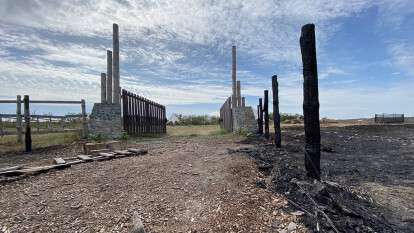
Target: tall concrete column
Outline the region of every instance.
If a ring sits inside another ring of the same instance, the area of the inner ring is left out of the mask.
[[[106,75],[105,73],[101,73],[101,103],[107,103],[107,86],[106,88],[107,80]]]
[[[236,46],[232,46],[232,107],[236,107],[237,105],[237,95],[236,78]]]
[[[106,83],[106,103],[110,104],[113,103],[112,95],[113,91],[112,86],[112,51],[108,50],[107,51],[107,64]]]
[[[241,86],[240,81],[236,81],[236,98],[237,104],[236,102],[236,107],[240,107],[241,105]]]
[[[117,24],[113,24],[113,103],[120,103],[120,95],[119,91],[120,89],[120,77],[119,56],[119,29]]]

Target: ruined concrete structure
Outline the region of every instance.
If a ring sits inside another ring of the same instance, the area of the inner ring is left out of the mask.
[[[246,132],[255,133],[257,130],[257,126],[255,118],[252,107],[245,106],[245,99],[241,93],[241,83],[237,80],[236,71],[236,46],[232,46],[232,93],[231,98],[227,99],[226,101],[220,109],[221,127],[233,132]]]
[[[122,127],[121,114],[120,93],[121,87],[120,87],[119,64],[119,30],[117,24],[113,24],[113,52],[107,49],[107,73],[101,73],[101,103],[95,103],[90,116],[89,127],[89,133],[93,136],[101,136],[111,138],[118,138],[121,136],[123,128]]]

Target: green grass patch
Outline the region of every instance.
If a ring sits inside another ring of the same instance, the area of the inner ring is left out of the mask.
[[[80,139],[80,132],[63,132],[61,133],[35,134],[32,135],[32,145],[33,149],[42,148],[59,145],[66,145],[71,143]],[[24,151],[24,143],[17,143],[17,135],[8,135],[6,136],[0,137],[0,152],[5,153],[3,152]]]

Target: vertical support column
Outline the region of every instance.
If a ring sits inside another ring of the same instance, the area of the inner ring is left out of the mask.
[[[81,106],[82,122],[82,136],[83,138],[87,138],[88,136],[88,128],[87,119],[86,108],[86,104],[84,99],[82,99],[81,102]]]
[[[240,107],[241,105],[241,86],[240,81],[236,81],[236,101],[237,99],[236,107]]]
[[[119,55],[119,29],[117,24],[113,24],[113,103],[118,104],[119,102],[120,78]]]
[[[101,102],[102,104],[106,103],[110,103],[108,99],[107,98],[107,80],[106,75],[105,73],[101,73]]]
[[[264,135],[266,139],[269,139],[269,121],[268,102],[268,90],[264,90],[264,110],[263,108],[264,114],[264,118],[265,128],[264,126],[265,133]]]
[[[22,123],[21,106],[21,96],[19,95],[17,95],[16,104],[16,123],[17,137],[17,141],[18,143],[22,143],[23,139],[22,128]]]
[[[109,50],[107,50],[107,64],[106,83],[106,103],[111,104],[113,103],[112,94],[113,96],[112,81],[112,76],[113,78],[112,69],[112,52]]]
[[[236,46],[232,46],[232,107],[237,107],[237,95],[236,78]]]
[[[272,76],[272,83],[273,103],[273,116],[275,135],[275,143],[276,147],[280,148],[281,146],[281,133],[280,120],[279,105],[278,90],[278,86],[277,75],[273,75],[275,76]]]
[[[245,107],[245,97],[242,97],[241,100],[241,106],[244,107]]]
[[[319,110],[318,85],[317,64],[315,40],[315,24],[307,24],[302,27],[300,42],[302,56],[303,68],[304,86],[303,84],[304,92],[303,90],[304,98],[303,106],[304,118],[305,140],[305,166],[308,176],[315,179],[320,180],[320,133]]]
[[[31,152],[32,150],[32,140],[31,135],[30,116],[30,112],[29,101],[29,97],[30,96],[26,95],[24,97],[24,111],[25,129],[25,151],[27,152]]]
[[[262,98],[259,98],[259,112],[258,119],[259,117],[258,122],[258,132],[261,136],[263,133],[263,109]]]

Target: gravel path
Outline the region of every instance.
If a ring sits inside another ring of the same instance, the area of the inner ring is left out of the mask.
[[[276,232],[287,229],[288,224],[298,232],[307,232],[291,212],[286,209],[287,202],[284,197],[267,191],[256,186],[256,179],[261,176],[252,160],[243,155],[235,153],[229,154],[227,148],[247,147],[238,143],[237,139],[227,136],[215,137],[171,138],[142,144],[138,147],[150,149],[148,155],[101,162],[96,162],[77,165],[65,170],[55,171],[6,184],[0,186],[0,232],[128,232],[133,212],[137,211],[141,216],[147,232]]]

